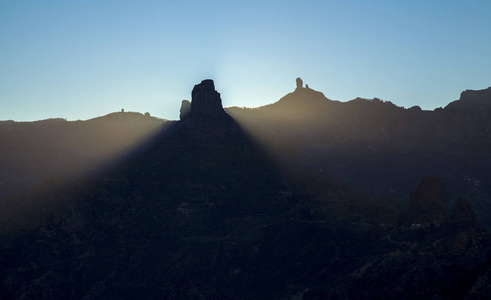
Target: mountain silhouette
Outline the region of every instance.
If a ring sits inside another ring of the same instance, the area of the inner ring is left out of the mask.
[[[11,299],[360,299],[473,298],[490,296],[491,238],[479,223],[476,201],[450,198],[446,182],[421,174],[406,192],[420,184],[406,201],[364,195],[356,180],[336,180],[364,176],[363,167],[376,165],[390,172],[418,172],[418,167],[409,168],[406,164],[419,164],[443,153],[442,161],[480,158],[466,156],[479,153],[479,141],[472,133],[462,142],[452,140],[440,146],[440,131],[410,132],[431,123],[441,113],[402,108],[380,100],[356,99],[347,103],[329,100],[321,93],[298,84],[296,90],[273,104],[256,109],[222,108],[221,99],[211,80],[204,80],[193,89],[191,103],[183,102],[180,121],[162,121],[138,114],[131,115],[136,124],[150,124],[133,136],[147,136],[141,146],[128,148],[103,171],[43,181],[25,193],[15,193],[1,199],[4,207],[0,221],[0,299]],[[102,117],[99,128],[109,128],[109,119],[117,118],[115,132],[128,122],[128,112]],[[342,163],[357,175],[331,173],[330,163]],[[46,121],[58,130],[72,123],[60,120]],[[399,226],[404,210],[412,219]],[[478,187],[473,176],[464,182]],[[401,164],[389,165],[399,159],[410,159]],[[452,145],[466,147],[449,152]],[[96,120],[77,123],[86,127]],[[103,138],[98,137],[96,145],[104,145]],[[376,182],[383,177],[360,180]],[[423,160],[414,159],[413,155],[422,155]],[[426,137],[439,136],[434,142]],[[9,123],[13,127],[27,124]],[[391,123],[397,132],[389,131]]]
[[[485,109],[491,104],[490,89],[462,92],[461,99],[433,111],[425,111],[417,107],[406,109],[376,98],[372,99],[357,98],[347,102],[340,102],[326,98],[323,94],[309,88],[297,87],[294,92],[288,94],[275,103],[254,109],[232,107],[227,110],[245,129],[285,164],[290,164],[294,161],[303,168],[325,172],[334,179],[344,183],[372,197],[384,198],[400,207],[408,197],[408,191],[424,176],[438,177],[447,187],[447,194],[450,199],[456,199],[460,196],[466,196],[476,208],[479,220],[491,226],[491,195],[489,169],[491,165],[489,153],[489,139],[491,132],[491,110]]]
[[[234,132],[237,130],[237,126],[231,117],[227,114],[223,108],[220,94],[215,89],[214,82],[210,79],[206,79],[199,84],[195,85],[192,91],[192,100],[184,124],[187,127],[198,136],[203,138],[207,138],[211,135],[224,134]]]
[[[4,196],[15,191],[24,189],[33,186],[46,179],[59,176],[71,177],[98,173],[108,168],[111,164],[149,139],[164,127],[171,126],[171,122],[132,112],[118,112],[89,120],[69,122],[63,119],[51,119],[34,122],[20,122],[6,121],[0,122],[0,149],[1,153],[0,162],[2,169],[0,173],[0,196]]]

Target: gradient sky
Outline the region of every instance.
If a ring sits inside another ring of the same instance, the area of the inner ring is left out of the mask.
[[[434,109],[459,98],[460,92],[466,89],[482,89],[491,86],[491,1],[418,1],[253,1],[182,1],[62,0],[58,1],[0,0],[0,120],[30,121],[55,117],[86,120],[119,110],[136,111],[167,119],[178,119],[181,100],[190,98],[192,87],[206,77],[214,79],[216,87],[221,93],[224,106],[256,107],[274,102],[295,89],[295,78],[299,76],[313,89],[321,91],[330,99],[345,101],[358,97],[370,98],[377,97],[405,107],[418,105],[425,109]]]

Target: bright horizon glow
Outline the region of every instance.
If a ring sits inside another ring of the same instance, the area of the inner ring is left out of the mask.
[[[170,1],[114,1],[77,0],[73,1],[0,1],[0,120],[32,121],[50,118],[89,119],[120,110],[135,111],[166,119],[178,119],[182,99],[191,100],[191,89],[205,78],[212,78],[225,106],[257,107],[275,102],[295,88],[295,78],[300,77],[313,89],[323,92],[329,99],[347,101],[357,97],[382,99],[404,107],[417,105],[430,110],[458,99],[461,92],[467,89],[483,89],[491,86],[491,1],[485,1],[322,1],[250,1],[238,4],[227,1],[188,1],[184,4]]]

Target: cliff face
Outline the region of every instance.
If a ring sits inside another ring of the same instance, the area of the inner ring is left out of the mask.
[[[193,116],[202,115],[223,115],[225,112],[223,108],[221,99],[220,94],[215,88],[213,80],[209,79],[205,79],[199,84],[195,85],[192,91],[191,113]]]
[[[464,109],[467,110],[483,109],[483,108],[487,109],[491,108],[491,86],[486,89],[480,90],[467,90],[462,92],[459,100],[452,102],[445,107],[446,110]]]
[[[190,107],[185,118],[185,126],[193,132],[197,133],[206,137],[207,133],[226,133],[235,132],[237,127],[231,117],[223,110],[222,101],[219,92],[215,90],[214,82],[210,79],[205,79],[199,84],[195,85],[192,91],[192,99]]]

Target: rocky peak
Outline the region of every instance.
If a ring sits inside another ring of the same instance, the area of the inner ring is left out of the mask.
[[[201,134],[215,132],[228,132],[237,130],[235,124],[231,117],[227,114],[223,108],[220,93],[215,90],[214,80],[206,79],[195,85],[192,91],[192,100],[190,105],[188,101],[183,101],[181,108],[181,120],[185,122],[186,126],[193,129],[193,132]]]
[[[486,89],[480,90],[466,90],[461,93],[460,99],[452,102],[447,105],[444,109],[457,110],[472,110],[491,107],[491,86]]]
[[[225,113],[224,108],[223,110],[220,94],[215,89],[213,80],[209,79],[205,79],[199,84],[195,85],[192,91],[191,112],[192,115],[203,114],[221,114]]]
[[[303,87],[303,81],[299,76],[296,80],[296,87],[297,91],[298,89],[302,89]]]
[[[183,100],[181,104],[180,113],[180,120],[184,120],[188,118],[188,115],[191,109],[191,102],[187,100]]]
[[[488,89],[478,90],[466,90],[461,93],[460,100],[469,101],[469,100],[473,101],[486,100],[490,100],[491,102],[491,87],[486,88]]]

